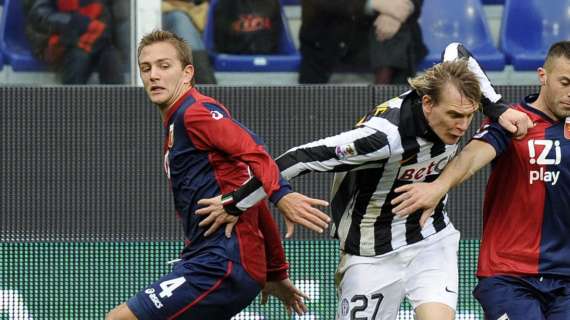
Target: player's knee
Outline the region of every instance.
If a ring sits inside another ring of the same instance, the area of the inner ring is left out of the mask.
[[[107,313],[105,320],[137,320],[136,316],[130,310],[126,304],[121,304]]]

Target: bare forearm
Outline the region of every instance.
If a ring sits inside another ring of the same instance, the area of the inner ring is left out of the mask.
[[[484,142],[476,140],[473,140],[447,165],[442,173],[436,181],[442,185],[447,190],[460,184],[472,176],[485,165],[492,161],[496,154],[495,149],[490,145]]]

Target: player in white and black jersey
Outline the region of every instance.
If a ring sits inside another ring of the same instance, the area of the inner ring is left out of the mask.
[[[391,200],[396,196],[394,189],[405,184],[435,180],[456,152],[457,144],[468,128],[474,113],[478,110],[482,95],[486,114],[508,125],[519,125],[508,129],[525,133],[529,124],[525,115],[504,107],[499,103],[500,95],[496,94],[478,64],[460,44],[449,45],[444,55],[446,61],[429,69],[423,74],[409,81],[412,90],[379,105],[360,121],[353,130],[290,149],[276,160],[286,180],[313,171],[337,172],[332,186],[331,207],[334,225],[331,233],[340,240],[342,254],[337,273],[339,300],[337,319],[396,319],[400,304],[405,296],[409,299],[419,320],[454,319],[458,288],[457,259],[459,233],[450,222],[446,212],[445,197],[438,205],[433,216],[426,221],[420,221],[421,211],[404,218],[392,214]]]

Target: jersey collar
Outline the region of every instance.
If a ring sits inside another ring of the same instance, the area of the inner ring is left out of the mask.
[[[400,123],[401,121],[400,130],[402,135],[409,137],[420,137],[434,143],[442,142],[429,125],[422,110],[421,99],[416,91],[412,91],[405,96],[401,106]]]
[[[531,105],[538,97],[539,93],[534,93],[536,94],[531,94],[525,97],[521,103],[522,107],[527,110],[535,114],[536,114],[542,118],[546,121],[551,123],[554,124],[560,121],[561,120],[555,120],[538,109],[537,109]]]
[[[167,129],[170,119],[175,112],[179,109],[182,104],[188,97],[193,96],[197,93],[197,91],[194,87],[190,87],[182,96],[180,96],[168,110],[164,119],[163,125]]]

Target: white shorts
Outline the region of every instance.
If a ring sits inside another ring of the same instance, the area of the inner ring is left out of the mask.
[[[417,243],[377,257],[366,257],[347,254],[342,255],[336,274],[339,301],[336,320],[352,319],[391,320],[396,319],[402,300],[406,297],[415,309],[421,304],[429,302],[437,302],[447,305],[455,310],[458,296],[458,275],[457,256],[460,234],[450,223],[445,229]]]

